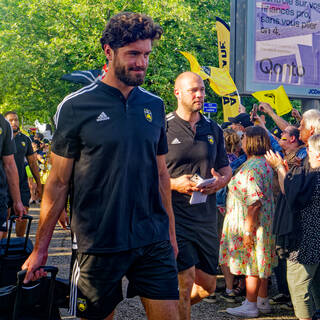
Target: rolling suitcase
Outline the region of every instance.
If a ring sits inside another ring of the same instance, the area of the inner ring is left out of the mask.
[[[17,275],[17,281],[15,286],[11,285],[6,287],[0,288],[0,320],[61,320],[61,319],[58,307],[54,303],[55,279],[59,268],[46,266],[42,268],[51,275],[49,276],[27,284],[22,284],[27,270],[19,271]]]
[[[8,235],[7,239],[0,240],[0,288],[9,285],[15,285],[16,283],[17,272],[21,270],[21,267],[32,251],[34,246],[29,238],[30,229],[32,220],[32,216],[26,215],[22,218],[28,220],[28,223],[25,237],[21,237],[13,238],[11,237],[13,222],[19,217],[15,216],[10,217]]]

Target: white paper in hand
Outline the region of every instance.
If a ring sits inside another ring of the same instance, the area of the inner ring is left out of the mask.
[[[191,181],[197,182],[197,183],[196,187],[201,188],[206,186],[210,184],[215,181],[215,178],[204,179],[199,176],[200,175],[195,175],[195,176],[191,178]],[[205,203],[207,198],[207,195],[200,192],[193,192],[191,197],[190,200],[190,204],[194,204]]]

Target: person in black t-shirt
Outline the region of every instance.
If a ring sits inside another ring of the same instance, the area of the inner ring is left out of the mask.
[[[167,115],[167,136],[169,152],[166,156],[166,161],[171,179],[172,203],[175,216],[177,239],[179,251],[177,262],[179,274],[179,290],[180,294],[179,311],[181,319],[190,319],[190,305],[194,304],[213,293],[216,285],[216,274],[218,265],[219,249],[216,215],[216,198],[215,193],[229,182],[232,173],[224,146],[224,139],[222,129],[213,121],[204,117],[200,112],[203,106],[205,94],[205,86],[200,76],[191,72],[184,72],[177,77],[175,84],[174,92],[178,102],[178,107],[176,111]],[[195,173],[205,179],[214,177],[215,181],[204,187],[196,188],[196,182],[192,181]],[[208,197],[203,203],[190,204],[190,199],[193,192],[200,192]]]
[[[16,214],[17,215],[21,216],[25,213],[25,209],[21,201],[20,193],[19,188],[19,178],[13,154],[14,154],[16,150],[14,141],[13,140],[13,133],[9,123],[0,113],[0,240],[4,235],[7,230],[7,190],[8,186],[12,196],[13,204],[13,208]]]
[[[14,155],[19,177],[19,185],[22,202],[24,206],[27,213],[28,213],[30,196],[30,191],[28,183],[28,179],[25,167],[25,159],[28,163],[34,178],[37,184],[37,188],[36,190],[38,199],[41,199],[42,191],[42,187],[39,174],[39,169],[37,164],[37,160],[31,144],[31,139],[25,135],[20,131],[19,124],[19,119],[17,113],[13,111],[9,111],[4,114],[4,116],[8,121],[12,127],[14,139],[16,146],[16,152]],[[27,220],[23,220],[21,221],[17,221],[16,226],[16,233],[18,237],[23,237],[26,228],[26,224]],[[8,216],[10,215],[12,206],[12,199],[9,193],[8,210]]]
[[[28,269],[25,282],[43,276],[43,270],[35,270],[46,262],[49,242],[55,225],[65,205],[70,182],[72,182],[72,213],[71,228],[77,240],[78,254],[73,270],[71,285],[70,310],[82,319],[112,319],[115,307],[123,299],[121,281],[124,275],[129,281],[127,293],[129,297],[140,295],[149,319],[178,320],[178,283],[175,256],[177,252],[173,211],[171,205],[170,179],[165,162],[165,155],[168,149],[165,131],[165,116],[163,100],[140,87],[144,80],[153,41],[160,38],[163,30],[144,14],[122,12],[110,19],[101,39],[102,48],[109,62],[108,71],[102,81],[98,81],[66,97],[58,107],[55,119],[57,129],[52,140],[52,167],[46,185],[42,201],[39,226],[34,250],[22,268]]]

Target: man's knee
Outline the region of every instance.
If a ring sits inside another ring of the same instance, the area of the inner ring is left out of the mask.
[[[199,269],[196,269],[195,274],[195,283],[199,288],[200,286],[202,290],[208,292],[208,294],[212,294],[215,291],[216,287],[216,277],[215,275],[211,275]]]

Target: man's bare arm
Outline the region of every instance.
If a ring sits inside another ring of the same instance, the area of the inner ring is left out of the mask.
[[[164,155],[158,155],[157,158],[157,162],[159,177],[159,189],[163,205],[168,215],[169,221],[169,228],[170,240],[174,251],[176,257],[178,253],[178,248],[176,240],[175,225],[175,220],[173,211],[172,206],[171,198],[170,177],[167,168]]]
[[[286,127],[290,125],[288,122],[276,114],[272,108],[268,103],[260,103],[259,106],[259,110],[269,115],[280,129],[283,131]]]
[[[27,159],[30,169],[35,180],[37,185],[37,195],[38,195],[40,199],[42,195],[42,188],[39,171],[39,167],[38,167],[36,154],[34,152],[34,154],[27,156]]]
[[[16,202],[20,200],[21,200],[20,195],[19,182],[19,178],[17,169],[13,154],[6,156],[2,156],[4,169],[6,175],[10,193],[13,201]]]
[[[35,272],[35,270],[46,263],[48,252],[48,247],[56,224],[65,205],[69,186],[69,182],[73,167],[74,160],[62,157],[52,153],[52,167],[46,183],[43,198],[41,204],[40,219],[37,231],[35,247],[32,253],[22,267],[22,269],[28,269],[25,281],[35,280],[43,275],[42,270]]]
[[[19,184],[19,178],[17,169],[14,157],[13,155],[7,155],[9,156],[4,156],[2,157],[3,163],[4,168],[11,197],[13,201],[13,208],[15,212],[15,214],[20,216],[21,218],[23,214],[26,214],[26,211],[21,201],[21,198]]]

